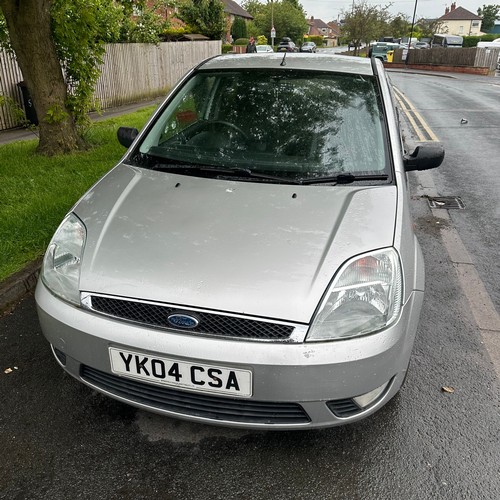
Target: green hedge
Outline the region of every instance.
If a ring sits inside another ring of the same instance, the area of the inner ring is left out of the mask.
[[[233,42],[233,45],[245,46],[249,43],[249,39],[247,38],[239,38]]]
[[[489,42],[495,40],[495,39],[500,37],[499,34],[484,34],[486,35],[478,36],[468,36],[464,37],[463,46],[465,48],[467,48],[476,47],[478,42],[482,41],[487,42]]]
[[[304,37],[304,42],[313,42],[315,43],[317,47],[323,47],[324,40],[323,36],[317,35],[313,36]]]

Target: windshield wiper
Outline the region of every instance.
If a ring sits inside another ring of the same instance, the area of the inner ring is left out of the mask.
[[[167,172],[176,171],[189,171],[204,172],[211,168],[203,165],[198,165],[180,162],[180,163],[163,160],[154,164],[150,169],[160,171]]]
[[[209,169],[216,171],[222,175],[232,175],[237,177],[258,179],[267,180],[279,183],[294,184],[301,184],[300,180],[269,175],[243,168],[239,167],[212,167]]]
[[[163,161],[156,163],[152,168],[152,170],[166,171],[185,171],[209,174],[213,175],[215,177],[222,177],[227,176],[251,179],[267,180],[278,183],[297,184],[301,184],[301,182],[294,179],[279,177],[252,171],[252,170],[239,167],[222,167],[209,165],[180,163],[170,163],[163,158]]]
[[[348,184],[353,183],[359,181],[370,181],[387,180],[389,176],[386,174],[357,175],[348,173],[344,173],[334,176],[329,176],[312,178],[302,179],[299,184],[317,184],[330,183],[334,185],[341,184]]]
[[[359,181],[382,181],[388,179],[388,174],[379,174],[357,175],[349,173],[342,173],[334,176],[314,177],[302,179],[297,179],[270,175],[249,169],[240,167],[228,167],[203,164],[189,163],[176,160],[170,159],[149,153],[147,156],[156,161],[149,169],[170,172],[186,172],[199,173],[216,177],[223,177],[230,176],[236,178],[255,179],[277,183],[299,185],[328,184],[334,185],[341,184],[350,184]]]

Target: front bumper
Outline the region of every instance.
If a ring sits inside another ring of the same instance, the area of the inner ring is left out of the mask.
[[[75,378],[101,392],[131,405],[161,414],[189,420],[235,427],[285,429],[301,429],[334,426],[356,421],[375,412],[395,395],[403,382],[410,357],[424,293],[414,291],[403,308],[399,320],[389,328],[374,335],[339,341],[294,343],[247,341],[189,335],[146,327],[106,317],[69,305],[52,295],[40,280],[36,292],[38,314],[43,333],[51,345],[61,366]],[[252,371],[253,377],[252,397],[248,398],[232,398],[222,395],[205,394],[190,390],[179,390],[119,376],[112,372],[109,353],[110,346],[192,362]],[[352,405],[352,398],[367,393],[385,384],[386,388],[376,400],[363,410]]]

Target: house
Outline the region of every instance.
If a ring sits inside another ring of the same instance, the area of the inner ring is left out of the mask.
[[[471,36],[477,36],[481,34],[481,28],[482,18],[479,16],[461,7],[456,7],[456,2],[452,2],[450,8],[446,7],[444,15],[437,20],[440,26],[439,31],[450,35]]]
[[[339,44],[339,40],[341,36],[341,28],[337,21],[332,21],[328,23],[329,30],[328,38],[327,42],[327,46],[338,46]]]
[[[323,36],[324,42],[329,47],[335,46],[339,43],[337,41],[340,34],[340,27],[334,22],[326,23],[320,19],[316,19],[312,16],[307,22],[309,27],[308,31],[307,36]]]
[[[308,35],[317,36],[327,36],[329,28],[325,22],[320,19],[315,19],[312,15],[310,19],[307,23],[309,27]]]
[[[226,41],[231,42],[231,27],[236,17],[240,17],[247,21],[253,20],[253,16],[249,13],[233,0],[221,0],[224,6],[224,11],[226,15],[226,32],[225,37]]]
[[[220,0],[224,6],[224,12],[226,16],[226,32],[225,37],[228,42],[231,36],[230,31],[235,18],[238,17],[248,20],[253,20],[253,17],[244,9],[233,0]],[[147,0],[147,7],[155,9],[155,12],[169,22],[171,27],[176,28],[181,28],[186,27],[186,24],[180,19],[176,17],[178,8],[176,7],[167,6],[163,8],[156,6],[154,0]],[[141,15],[141,10],[134,5],[134,14],[137,16]]]

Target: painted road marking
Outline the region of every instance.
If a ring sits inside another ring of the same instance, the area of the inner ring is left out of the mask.
[[[412,127],[415,134],[420,142],[439,142],[439,140],[420,114],[413,105],[397,87],[393,86],[396,99],[401,109],[404,113]]]
[[[448,221],[443,226],[440,231],[443,244],[456,271],[460,286],[469,303],[472,315],[480,332],[483,342],[493,364],[496,374],[500,379],[500,317],[480,277],[471,257],[461,239],[456,228],[452,227],[452,221],[447,209],[431,209],[432,215],[436,218]],[[433,142],[439,140],[413,105],[398,88],[393,87],[396,99],[403,113],[412,127],[415,134],[421,142]],[[424,197],[439,197],[431,172],[427,171],[415,172],[419,184],[417,195]]]

